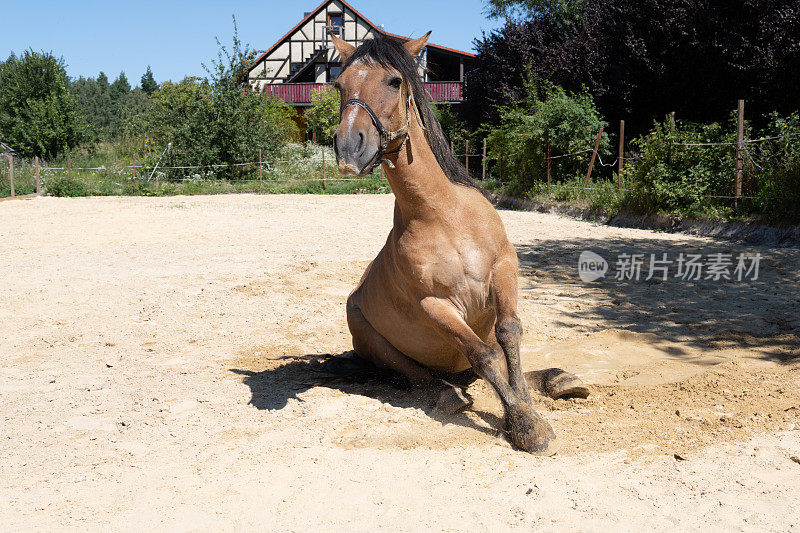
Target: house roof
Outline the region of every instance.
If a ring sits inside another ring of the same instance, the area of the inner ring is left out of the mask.
[[[256,59],[252,68],[261,62],[300,27],[315,16],[328,4],[335,0],[325,0],[311,12],[310,12],[297,24],[267,50]],[[368,19],[345,0],[337,0],[353,12],[376,31],[386,36],[397,38],[407,42],[411,38],[387,32],[383,30]],[[475,57],[475,54],[431,43],[427,43],[427,46],[467,57]]]

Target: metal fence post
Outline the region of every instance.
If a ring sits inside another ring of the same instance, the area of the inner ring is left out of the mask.
[[[623,189],[623,179],[624,151],[625,120],[620,120],[620,136],[619,143],[618,166],[618,189],[621,190]]]
[[[325,159],[325,155],[324,146],[321,147],[322,155],[322,169],[323,181],[322,179],[323,189],[326,190],[327,189],[326,184],[326,176]]]
[[[738,102],[737,129],[736,160],[735,185],[736,206],[738,207],[739,201],[742,194],[743,155],[743,144],[744,100],[739,98]]]
[[[10,190],[10,196],[13,197],[15,196],[14,175],[13,155],[8,155],[9,165]]]
[[[485,181],[486,177],[486,168],[487,146],[487,141],[485,137],[483,140],[482,163],[482,180]]]

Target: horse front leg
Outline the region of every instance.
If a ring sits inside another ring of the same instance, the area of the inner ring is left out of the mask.
[[[514,258],[500,261],[493,269],[491,291],[497,316],[494,329],[496,338],[505,355],[509,382],[516,393],[522,397],[530,404],[532,400],[528,383],[522,369],[519,349],[522,332],[522,324],[517,315],[517,264]]]
[[[589,389],[577,376],[558,368],[551,368],[523,373],[519,349],[522,332],[522,324],[517,315],[517,266],[516,261],[508,259],[500,262],[494,268],[492,279],[492,293],[497,315],[495,326],[496,338],[506,357],[509,381],[516,392],[531,401],[530,388],[553,399],[573,397],[584,398],[589,397]]]
[[[468,325],[448,300],[432,297],[426,297],[421,302],[422,308],[440,334],[462,352],[478,375],[490,383],[500,398],[504,408],[506,424],[513,445],[527,452],[544,455],[552,455],[558,450],[558,442],[550,425],[533,410],[530,400],[523,394],[518,393],[510,383],[504,371],[506,366],[501,355],[482,341]]]

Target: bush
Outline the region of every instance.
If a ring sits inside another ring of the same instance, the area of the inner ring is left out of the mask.
[[[758,207],[768,220],[779,221],[800,221],[800,135],[792,135],[752,145],[747,148],[747,155],[756,171],[755,187],[759,196]],[[763,133],[764,137],[780,136],[800,132],[800,113],[796,112],[784,118],[773,113],[768,127]]]
[[[90,194],[86,186],[81,181],[71,180],[67,178],[60,177],[54,179],[47,184],[46,190],[49,195],[60,197],[78,197],[87,196]]]
[[[306,111],[306,118],[309,130],[315,129],[317,135],[316,140],[318,143],[331,144],[340,120],[340,99],[338,91],[328,88],[312,91],[312,107]]]
[[[569,93],[549,82],[540,82],[528,77],[526,84],[526,98],[517,105],[500,109],[501,126],[491,130],[488,136],[489,156],[496,161],[503,157],[504,177],[509,177],[509,188],[512,193],[522,193],[546,177],[547,167],[548,145],[552,156],[567,154],[593,148],[600,128],[606,126],[595,106],[593,98],[585,89],[578,93]],[[588,163],[588,153],[582,153],[551,160],[552,175],[562,180],[571,178],[586,170]],[[598,151],[604,155],[609,153],[609,137],[604,134]]]
[[[466,147],[466,140],[471,143],[470,153],[476,153],[476,148],[482,138],[478,132],[469,129],[466,123],[458,119],[452,108],[452,104],[438,104],[433,106],[434,112],[445,136],[452,144],[456,153],[463,154]]]
[[[633,211],[650,213],[663,212],[691,215],[699,213],[715,202],[708,196],[729,196],[734,194],[733,171],[735,164],[735,151],[732,145],[710,146],[701,143],[735,143],[735,126],[730,124],[723,127],[719,124],[700,125],[689,123],[673,124],[670,118],[661,123],[655,123],[652,131],[648,134],[633,140],[632,145],[642,158],[628,162],[624,174],[631,192],[626,197],[626,207]]]

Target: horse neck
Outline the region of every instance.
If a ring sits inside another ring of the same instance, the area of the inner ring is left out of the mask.
[[[423,129],[412,112],[409,122],[408,138],[405,145],[398,154],[387,157],[395,167],[391,168],[383,162],[383,169],[396,200],[403,221],[407,221],[416,218],[426,218],[450,204],[449,200],[452,194],[452,185],[439,164],[429,145]]]

